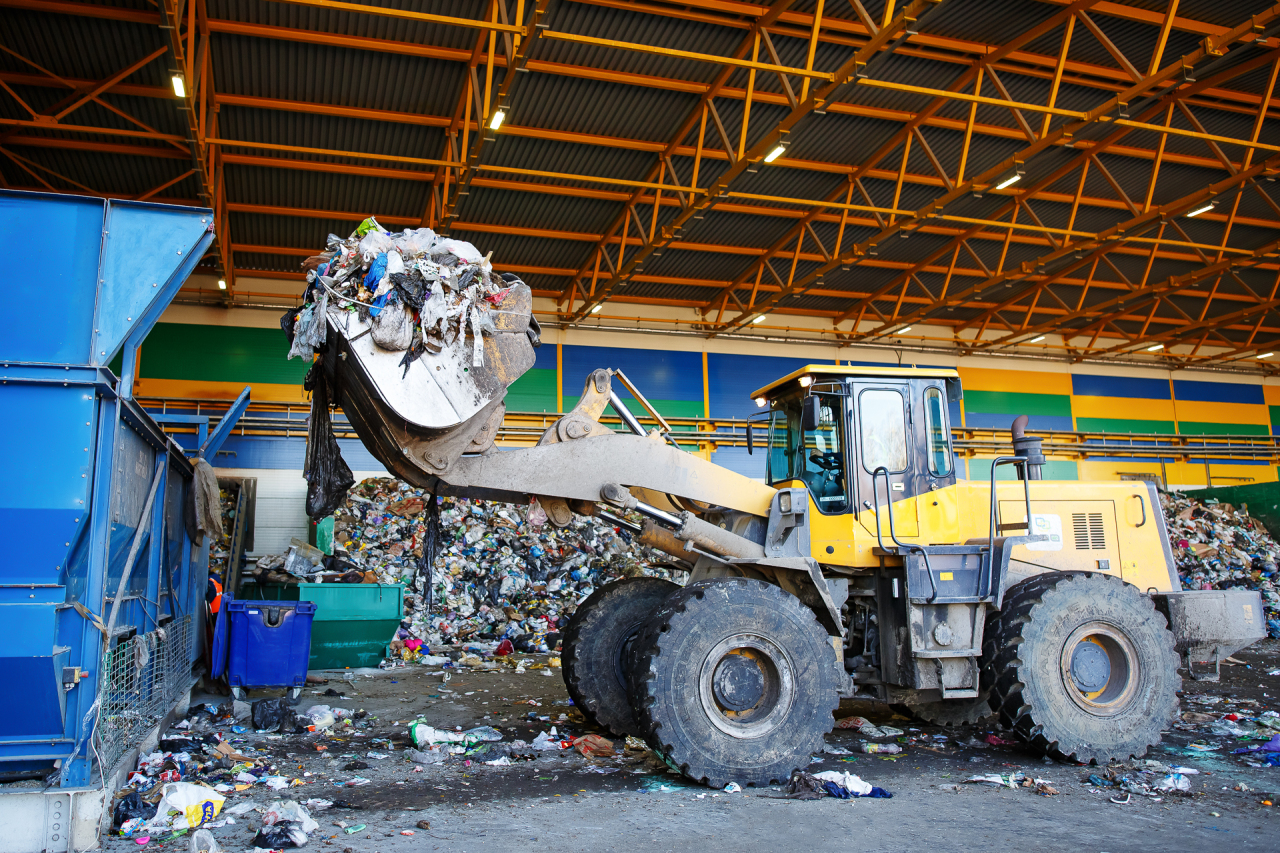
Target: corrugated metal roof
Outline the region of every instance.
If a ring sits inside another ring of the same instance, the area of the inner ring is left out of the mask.
[[[225,139],[434,159],[446,149],[444,128],[306,112],[305,103],[450,117],[465,90],[465,62],[412,55],[413,45],[469,53],[482,30],[264,0],[207,0],[209,16],[258,29],[234,34],[213,27],[211,60],[218,91],[267,100],[265,108],[223,104],[218,133]],[[521,75],[509,101],[508,127],[526,127],[546,138],[505,134],[482,148],[483,165],[635,180],[649,179],[659,160],[651,146],[667,144],[699,104],[697,90],[718,76],[720,65],[683,58],[542,39],[531,48],[536,70]],[[224,230],[237,245],[318,249],[330,230],[344,235],[367,213],[417,220],[428,210],[428,182],[350,173],[361,166],[427,174],[432,167],[275,150],[226,147],[226,191],[232,206],[333,212],[320,218],[234,211]],[[456,206],[455,235],[493,252],[498,263],[576,270],[591,260],[595,238],[618,219],[630,187],[481,170],[469,193]],[[161,140],[85,134],[44,125],[4,132],[1,142],[59,189],[76,189],[39,166],[101,192],[137,195],[183,174],[192,162]],[[732,191],[798,199],[828,198],[902,129],[899,122],[833,111],[804,118],[787,138],[786,160],[818,167],[761,166],[734,179]],[[57,74],[79,80],[100,80],[168,42],[155,25],[6,8],[0,39]],[[722,283],[749,271],[757,256],[715,247],[767,248],[795,229],[801,205],[727,197],[724,206],[764,209],[757,215],[715,208],[685,225],[678,240],[706,250],[670,249],[645,261],[643,275]],[[748,37],[750,16],[723,9],[619,9],[610,4],[562,0],[543,21],[554,31],[727,56]],[[879,241],[872,265],[832,270],[805,295],[783,299],[781,309],[841,312],[854,303],[826,293],[867,294],[901,277],[901,268],[951,246],[951,236],[922,231]],[[925,14],[918,26],[926,34],[997,46],[1063,10],[1057,3],[949,0]],[[916,138],[900,191],[893,178],[901,159],[901,145],[875,164],[879,177],[862,181],[876,205],[925,209],[946,190]],[[158,95],[106,93],[102,99],[163,133],[187,137],[187,120],[168,90],[169,58],[164,55],[126,80]],[[942,90],[967,70],[960,48],[916,47],[873,60],[867,71],[874,78]],[[1170,136],[1165,151],[1206,160],[1206,167],[1164,161],[1152,202],[1166,204],[1229,174],[1202,140]],[[1044,103],[1063,30],[1059,26],[1020,48],[1046,57],[1036,74],[1020,73],[1011,61],[998,74],[1014,100]],[[1104,33],[1139,68],[1146,69],[1159,27],[1125,19],[1106,7],[1088,12]],[[1055,146],[1024,162],[1023,190],[1057,174],[1050,192],[1074,195],[1081,151]],[[834,99],[872,113],[887,109],[908,115],[932,102],[931,96],[853,84],[841,86]],[[1272,206],[1251,189],[1242,194],[1230,245],[1249,249],[1272,241],[1276,230],[1256,223],[1280,220]],[[1051,249],[1047,241],[1020,232],[1017,240],[973,239],[968,243],[991,270],[1035,261]],[[1263,0],[1182,0],[1178,15],[1232,27],[1269,5]],[[1098,159],[1136,205],[1146,200],[1152,160],[1103,152]],[[966,174],[980,175],[1027,148],[1025,139],[977,135],[968,151]],[[715,286],[632,281],[620,291],[635,298],[709,301],[723,293]],[[1213,133],[1241,138],[1253,131],[1254,114],[1217,108],[1203,95],[1192,111]],[[1086,111],[1111,97],[1116,84],[1089,86],[1087,73],[1063,81],[1056,105]],[[961,130],[924,126],[923,136],[949,178],[957,171],[965,138]],[[945,208],[947,214],[984,219],[1009,206],[1008,192],[960,196]],[[1176,221],[1192,241],[1220,244],[1233,195],[1212,215]],[[1116,70],[1116,58],[1082,25],[1075,26],[1070,60]],[[809,53],[803,26],[789,23],[772,29],[781,63],[801,67]],[[474,19],[487,7],[467,0],[396,0],[399,8]],[[1132,217],[1127,208],[1084,205],[1075,213],[1074,228],[1095,232]],[[241,250],[234,262],[245,270],[293,271],[296,256]],[[121,132],[137,126],[97,104],[87,104],[68,121]],[[38,111],[64,100],[70,90],[15,79],[15,91]],[[791,112],[786,105],[755,103],[751,112],[748,147]],[[814,68],[834,71],[854,54],[850,45],[821,42],[815,51]],[[1072,212],[1064,201],[1033,200],[1029,208],[1048,226],[1065,228]],[[733,147],[738,140],[743,101],[722,95],[714,101]],[[244,156],[339,165],[348,173],[235,163]],[[1155,280],[1197,269],[1202,261],[1157,257],[1150,271]],[[1145,250],[1111,257],[1125,277],[1139,282],[1148,266]],[[1261,67],[1225,85],[1256,97],[1266,86],[1271,68]],[[1220,73],[1258,54],[1250,47],[1201,64],[1196,74]],[[926,272],[907,285],[908,299],[927,299],[942,286],[943,274]],[[982,104],[975,112],[981,124],[1018,128],[1008,108]],[[1085,197],[1115,199],[1115,190],[1095,165],[1085,184]],[[1166,61],[1197,48],[1199,36],[1174,30],[1165,51]],[[0,177],[13,186],[37,185],[13,160],[0,156]],[[380,51],[324,42],[326,34],[398,43]],[[696,183],[707,187],[730,168],[725,160],[706,158]],[[961,251],[953,289],[974,285],[973,258]],[[1269,294],[1273,270],[1246,270],[1240,274],[1261,295]],[[156,197],[190,200],[198,190],[190,176]],[[842,246],[873,240],[879,229],[850,224]],[[568,193],[531,192],[493,186],[492,182],[570,187]],[[35,71],[8,54],[0,54],[0,74],[27,75]],[[1122,145],[1153,148],[1159,135],[1132,129]],[[838,225],[820,221],[813,226],[826,249],[835,247]],[[0,117],[24,121],[26,110],[3,94]],[[756,73],[756,91],[781,93],[776,74]],[[114,0],[113,6],[155,15],[150,0]],[[952,101],[936,114],[966,121],[969,104]],[[1117,129],[1103,123],[1077,133],[1084,140],[1101,140]],[[1085,295],[1087,304],[1104,301],[1118,291],[1098,283]],[[674,157],[679,182],[691,182],[692,157]],[[856,20],[851,6],[826,4],[825,17]],[[1070,305],[1084,292],[1077,283],[1054,285]],[[1280,121],[1262,126],[1262,141],[1280,145]],[[1197,317],[1204,299],[1185,295],[1175,304]],[[537,275],[542,290],[562,290],[565,276]],[[1233,281],[1218,288],[1222,296],[1254,297]],[[1163,14],[1167,0],[1135,0],[1130,4]],[[1006,300],[1029,286],[1017,284],[983,299]],[[945,322],[979,314],[964,308],[937,314]],[[1099,264],[1096,281],[1119,281],[1109,265]],[[819,265],[802,259],[795,270],[799,282]],[[737,68],[727,86],[744,88],[749,74]],[[704,139],[708,149],[723,145],[712,123]],[[1043,298],[1033,319],[1042,321],[1056,302]],[[1215,302],[1208,317],[1247,302]],[[1178,317],[1172,303],[1156,312],[1157,321]],[[816,0],[797,0],[791,11],[812,12]],[[522,237],[501,228],[563,233]],[[671,221],[679,209],[665,205],[657,225]],[[1042,117],[1027,111],[1023,117],[1038,134]],[[790,257],[778,257],[773,268],[787,276]],[[568,134],[613,137],[595,145]],[[271,99],[298,102],[289,109],[270,109]],[[866,9],[878,20],[885,3],[875,0]],[[891,313],[897,292],[876,302]],[[1192,129],[1189,119],[1175,112],[1174,126]],[[982,94],[1000,96],[988,74]],[[640,215],[647,231],[652,207],[641,204]],[[1227,145],[1227,156],[1240,160],[1241,147]],[[696,144],[697,124],[680,142]],[[818,252],[806,234],[805,254]]]

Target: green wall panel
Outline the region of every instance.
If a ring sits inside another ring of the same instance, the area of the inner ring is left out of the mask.
[[[1071,416],[1071,404],[1069,395],[1056,395],[1010,392],[980,391],[966,390],[964,396],[965,412],[1007,414],[1020,415]]]
[[[1243,424],[1179,421],[1179,432],[1184,435],[1270,435],[1270,429],[1267,425],[1257,424]]]
[[[509,387],[505,401],[508,412],[523,412],[552,413],[556,412],[556,370],[552,370],[534,368],[526,372]]]
[[[1042,476],[1044,480],[1079,480],[1077,462],[1070,460],[1048,460],[1042,469]],[[968,463],[969,471],[969,479],[978,480],[990,480],[992,460],[984,459],[969,459]],[[997,470],[997,480],[1015,480],[1015,465],[1002,465]]]
[[[298,359],[286,360],[288,349],[287,339],[278,328],[255,328],[186,324],[158,323],[146,339],[142,348],[141,375],[147,378],[255,383],[300,384],[311,362]]]

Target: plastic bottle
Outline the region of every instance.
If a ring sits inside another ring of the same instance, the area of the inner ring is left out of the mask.
[[[869,743],[863,742],[859,748],[860,752],[866,754],[899,754],[903,752],[903,748],[897,744],[889,744]]]

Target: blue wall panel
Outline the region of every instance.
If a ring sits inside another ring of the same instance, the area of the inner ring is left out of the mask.
[[[651,400],[703,401],[701,354],[696,352],[662,351],[608,347],[597,347],[565,345],[563,349],[563,395],[575,397],[580,396],[587,378],[596,368],[621,369],[645,397]]]
[[[1184,380],[1174,380],[1174,390],[1175,398],[1180,401],[1203,402],[1238,403],[1264,405],[1265,402],[1261,385],[1252,385]]]
[[[712,353],[708,355],[708,374],[710,413],[711,418],[745,418],[758,411],[751,398],[752,392],[809,364],[816,360],[781,357],[720,354]]]
[[[1072,374],[1072,394],[1079,396],[1114,397],[1136,399],[1170,399],[1170,381],[1163,379],[1105,376],[1082,374]]]

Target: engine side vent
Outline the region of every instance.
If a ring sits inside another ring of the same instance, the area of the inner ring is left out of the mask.
[[[1106,545],[1102,513],[1073,513],[1072,518],[1072,523],[1075,540],[1075,546],[1077,550],[1106,550]]]

